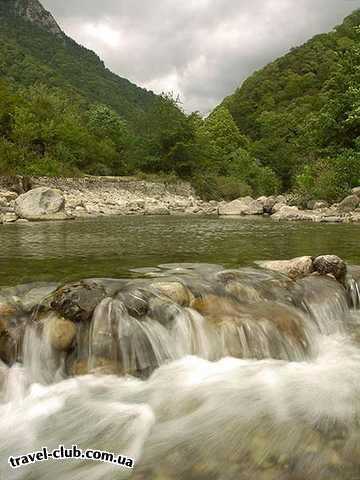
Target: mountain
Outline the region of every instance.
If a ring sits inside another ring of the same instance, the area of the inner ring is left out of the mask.
[[[51,14],[45,10],[38,0],[0,0],[0,174],[67,175],[86,173],[97,175],[126,175],[141,172],[149,173],[168,172],[188,172],[190,160],[173,162],[174,157],[178,160],[180,150],[184,151],[194,132],[186,116],[170,96],[156,95],[111,72],[95,53],[78,44],[63,32]]]
[[[55,35],[63,35],[63,33],[59,26],[50,12],[46,11],[38,0],[2,0],[0,7],[0,14],[21,17],[29,21],[35,25]]]
[[[285,188],[291,188],[296,182],[297,175],[321,175],[314,170],[323,171],[331,169],[338,171],[334,166],[339,156],[358,153],[360,142],[359,96],[360,44],[360,10],[356,10],[329,33],[319,35],[253,74],[231,95],[223,101],[222,106],[227,108],[231,114],[241,133],[248,136],[251,142],[251,152],[262,163],[271,167],[282,180]],[[350,183],[360,181],[360,172],[356,171]],[[334,178],[327,177],[326,183],[334,184]],[[320,168],[320,161],[328,166]],[[304,166],[308,167],[304,174]]]
[[[16,85],[28,86],[40,82],[49,86],[62,88],[73,92],[83,97],[91,103],[102,103],[112,108],[127,120],[136,125],[139,118],[156,104],[158,98],[155,94],[137,86],[126,79],[116,75],[109,70],[95,53],[79,45],[73,40],[65,35],[51,14],[45,10],[38,0],[0,0],[0,77]]]

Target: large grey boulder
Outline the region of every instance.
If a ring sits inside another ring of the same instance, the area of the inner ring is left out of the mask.
[[[219,215],[259,215],[263,214],[263,206],[261,202],[255,200],[251,197],[243,197],[245,198],[240,198],[224,205],[219,206]]]
[[[44,220],[61,220],[71,218],[64,212],[65,203],[65,199],[60,191],[46,187],[40,187],[29,191],[26,193],[19,196],[15,201],[15,212],[18,217],[33,221]]]

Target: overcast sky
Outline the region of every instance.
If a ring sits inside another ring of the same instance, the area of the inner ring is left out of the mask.
[[[169,91],[179,94],[187,111],[197,110],[206,113],[237,87],[251,73],[290,49],[304,42],[315,34],[330,30],[348,14],[360,6],[360,0],[42,0],[43,5],[53,13],[63,30],[81,44],[97,52],[109,68],[119,75],[156,92]]]

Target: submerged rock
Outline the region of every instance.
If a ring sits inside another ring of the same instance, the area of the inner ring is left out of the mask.
[[[277,271],[287,275],[292,279],[296,279],[304,277],[311,274],[314,270],[313,263],[313,258],[309,256],[305,256],[303,257],[299,257],[289,260],[265,261],[256,262],[259,266],[265,269]]]
[[[40,187],[29,191],[19,196],[15,201],[15,212],[17,216],[29,220],[37,221],[42,220],[61,220],[69,218],[64,211],[65,204],[65,200],[60,191],[46,187]]]

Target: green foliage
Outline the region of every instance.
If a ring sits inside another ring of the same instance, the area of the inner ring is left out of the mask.
[[[272,169],[281,180],[284,189],[289,189],[294,184],[303,191],[307,188],[324,198],[332,199],[341,196],[343,192],[348,190],[347,183],[338,169],[344,168],[340,158],[350,158],[348,153],[343,157],[345,151],[358,151],[356,142],[360,135],[360,9],[344,20],[343,24],[330,33],[317,36],[302,46],[291,50],[291,52],[254,74],[231,96],[224,100],[223,105],[228,108],[241,133],[248,136],[251,143],[248,149],[253,156]]]
[[[351,192],[351,188],[360,184],[360,154],[349,150],[334,158],[329,158],[318,161],[311,165],[305,165],[302,172],[295,178],[295,192],[298,194],[300,199],[306,200],[313,199],[321,199],[329,201],[338,201]]]
[[[253,194],[252,188],[247,184],[237,178],[226,176],[221,176],[209,175],[207,176],[198,176],[193,179],[193,184],[197,194],[207,201],[214,200],[218,201],[223,200],[231,201],[235,199]]]

